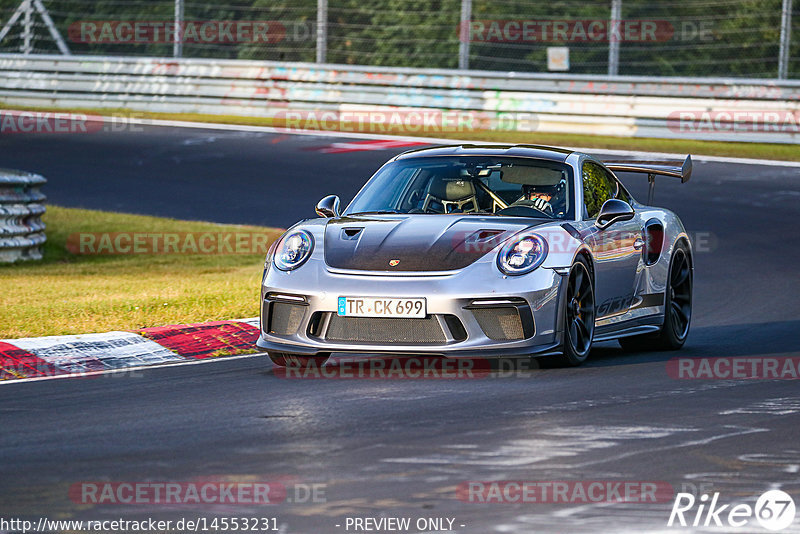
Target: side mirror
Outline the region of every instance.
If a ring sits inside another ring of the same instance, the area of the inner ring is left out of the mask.
[[[627,203],[618,199],[608,199],[602,206],[596,219],[595,226],[602,230],[607,228],[616,222],[631,220],[635,214],[634,209]]]
[[[340,215],[340,200],[338,196],[334,195],[329,195],[320,200],[317,204],[315,208],[316,213],[321,217],[330,218],[338,218]]]

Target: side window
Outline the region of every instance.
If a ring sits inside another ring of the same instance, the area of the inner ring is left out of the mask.
[[[629,204],[631,203],[631,198],[625,189],[615,177],[611,176],[610,178],[614,181],[617,192],[614,198],[619,199]]]
[[[585,214],[590,220],[596,217],[605,201],[615,197],[619,188],[615,180],[606,173],[605,169],[596,163],[589,161],[585,161],[582,169]]]

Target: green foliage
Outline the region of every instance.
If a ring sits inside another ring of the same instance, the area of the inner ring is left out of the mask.
[[[620,75],[776,77],[777,73],[782,0],[623,0],[621,18],[627,21],[657,21],[660,27],[672,28],[672,33],[654,42],[625,41],[620,44]],[[329,0],[327,54],[328,63],[433,68],[457,68],[461,0]],[[185,21],[267,21],[276,23],[278,42],[206,43],[184,43],[184,56],[314,62],[316,57],[316,22],[317,0],[235,0],[223,3],[185,2]],[[488,42],[477,40],[470,43],[470,67],[479,70],[546,72],[548,46],[569,46],[572,74],[603,74],[607,73],[608,41],[551,42],[539,40],[523,42]],[[610,2],[586,2],[582,0],[558,0],[537,3],[529,0],[473,0],[472,21],[607,21],[610,16]],[[72,23],[89,20],[121,20],[172,21],[175,0],[43,0],[65,38]],[[69,46],[78,54],[172,56],[171,43],[129,44],[85,43],[71,41]],[[789,72],[791,78],[800,78],[800,0],[793,1],[791,58]],[[57,52],[37,15],[35,52]],[[21,31],[19,25],[0,45],[1,52],[19,50]],[[0,0],[0,22],[6,21],[21,0]]]
[[[584,201],[589,218],[594,218],[599,212],[604,202],[614,196],[614,192],[611,187],[611,183],[607,179],[601,167],[590,162],[586,162],[583,167]]]

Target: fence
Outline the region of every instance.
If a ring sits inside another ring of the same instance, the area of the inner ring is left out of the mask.
[[[20,260],[36,260],[42,258],[41,246],[46,240],[44,232],[45,226],[40,217],[46,211],[43,202],[46,198],[38,189],[47,181],[40,175],[19,171],[0,169],[0,262],[12,262]]]
[[[389,0],[245,0],[221,3],[178,0],[0,0],[0,52],[47,53],[111,56],[182,57],[328,63],[333,64],[528,72],[566,71],[572,74],[768,78],[788,79],[800,77],[800,0],[663,0],[632,0],[539,2],[531,0],[420,0],[408,3]]]
[[[463,112],[478,120],[480,128],[511,131],[583,133],[623,136],[798,143],[800,139],[800,81],[579,76],[548,74],[539,75],[473,71],[387,68],[227,60],[91,57],[24,55],[0,55],[0,101],[9,106],[122,109],[163,112],[237,115],[299,120],[298,127],[309,126],[307,119],[314,112],[329,112],[339,128],[345,114],[352,118],[359,113],[391,114]]]

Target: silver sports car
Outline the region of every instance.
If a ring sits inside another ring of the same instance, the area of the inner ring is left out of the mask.
[[[320,218],[303,221],[290,228],[269,250],[261,285],[261,332],[257,344],[278,365],[304,363],[315,357],[321,363],[332,353],[439,355],[448,357],[545,356],[565,365],[578,365],[588,357],[593,342],[617,339],[626,349],[678,349],[685,343],[691,319],[693,267],[691,243],[678,216],[668,210],[651,206],[655,176],[672,176],[687,182],[691,173],[691,157],[682,162],[603,162],[580,152],[541,146],[459,145],[412,150],[395,157],[378,170],[342,213],[336,195],[323,198],[315,208]],[[650,195],[647,205],[637,202],[615,176],[614,171],[644,173],[649,177]]]

